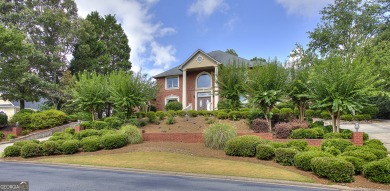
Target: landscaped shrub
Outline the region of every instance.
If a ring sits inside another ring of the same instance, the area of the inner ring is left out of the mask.
[[[5,134],[4,133],[0,131],[0,140],[4,138],[5,138]]]
[[[356,116],[355,114],[355,119],[359,121],[367,120],[371,120],[372,118],[370,114],[357,114]]]
[[[21,147],[16,145],[12,145],[7,147],[4,149],[4,157],[16,157],[20,156]]]
[[[176,123],[174,116],[170,115],[168,115],[168,117],[166,121],[166,124],[170,125]]]
[[[33,131],[31,130],[25,129],[27,130],[22,130],[22,134],[21,132],[22,136],[23,136],[27,135]]]
[[[140,112],[136,112],[135,114],[137,118],[142,118],[146,117],[146,113],[142,111],[138,111]]]
[[[324,134],[324,139],[343,139],[343,137],[341,133],[333,132],[328,133]]]
[[[281,108],[279,114],[279,116],[285,120],[286,121],[291,120],[293,117],[293,110],[290,108]]]
[[[352,156],[362,159],[367,162],[371,162],[372,161],[377,160],[377,159],[376,155],[369,151],[361,150],[355,150],[351,151],[347,151],[341,154],[343,156]]]
[[[9,141],[9,140],[17,138],[18,137],[14,134],[8,134],[6,138],[7,141]]]
[[[104,149],[108,150],[122,147],[127,145],[128,144],[127,135],[118,133],[119,134],[107,134],[102,136],[100,140],[100,142],[102,145]]]
[[[317,127],[323,127],[324,125],[324,121],[316,121],[310,124],[311,129],[312,128]]]
[[[78,152],[79,146],[79,141],[77,140],[68,140],[64,142],[63,142],[61,146],[60,147],[60,151],[61,149],[62,153],[67,154],[73,154],[77,152]]]
[[[325,152],[333,155],[333,156],[337,156],[341,154],[341,151],[337,148],[333,147],[335,146],[331,146],[329,147],[325,147],[325,151],[324,149]]]
[[[216,118],[217,117],[219,119],[227,119],[228,118],[228,114],[226,112],[221,111],[217,112]]]
[[[34,112],[33,110],[27,109],[23,109],[13,115],[10,121],[11,123],[15,124],[17,122],[19,123],[19,127],[22,127],[24,129],[30,129],[31,120],[31,116]]]
[[[157,117],[155,113],[156,112],[151,111],[146,113],[146,117],[147,117],[150,123],[154,123],[157,119]]]
[[[39,112],[38,112],[31,114],[30,119],[31,117],[31,122],[30,127],[34,129],[44,129],[53,127],[61,125],[66,121],[66,115],[64,112],[57,110],[52,110],[46,110]]]
[[[187,112],[188,116],[193,117],[197,117],[198,115],[198,111],[194,110],[188,110]]]
[[[93,121],[92,124],[93,128],[99,130],[108,128],[108,123],[103,121]]]
[[[224,149],[226,144],[226,142],[235,137],[236,137],[236,129],[233,127],[229,125],[220,123],[216,123],[212,124],[205,130],[203,134],[205,145],[207,147],[215,149]]]
[[[20,156],[24,158],[39,156],[41,155],[40,148],[39,144],[35,143],[28,143],[26,144],[21,147]]]
[[[166,111],[171,110],[172,110],[176,111],[181,110],[183,109],[182,104],[182,103],[176,101],[172,101],[172,102],[167,103],[165,107],[165,109]]]
[[[73,135],[68,133],[62,132],[57,132],[53,134],[52,137],[49,138],[49,141],[66,140],[68,140],[73,139]]]
[[[338,149],[342,152],[344,152],[344,150],[349,146],[353,144],[350,141],[342,139],[326,139],[321,145],[321,149],[324,150],[325,150],[326,147],[332,147],[332,146]]]
[[[261,160],[271,160],[275,155],[275,148],[272,146],[268,144],[258,144],[256,148],[256,158],[260,159]]]
[[[319,128],[305,129],[300,128],[292,131],[289,137],[289,138],[296,139],[318,139],[323,137],[323,129]]]
[[[156,115],[159,120],[163,120],[165,118],[166,114],[166,113],[162,111],[158,111],[157,110]]]
[[[354,133],[350,130],[348,129],[342,129],[340,130],[341,136],[343,139],[352,139],[352,135]]]
[[[311,161],[313,158],[320,157],[332,157],[332,155],[328,153],[320,151],[305,151],[307,152],[302,152],[295,155],[294,158],[294,165],[299,168],[305,171],[311,171],[312,169],[311,165]]]
[[[87,112],[78,112],[67,116],[67,120],[70,121],[75,121],[79,120],[86,121],[92,121],[92,118],[91,113]]]
[[[85,121],[80,123],[80,127],[84,129],[89,129],[93,128],[93,126],[92,121]]]
[[[346,115],[341,115],[341,119],[347,121],[352,121],[354,117],[350,114],[344,114]]]
[[[51,155],[59,153],[59,144],[55,141],[47,141],[43,142],[40,146],[42,151],[42,155],[49,156],[47,155]]]
[[[81,143],[81,148],[82,148],[84,152],[92,152],[96,151],[100,149],[100,141],[98,136],[89,136],[91,137],[87,137],[81,140],[80,145]]]
[[[339,156],[337,157],[345,160],[353,164],[355,172],[356,175],[361,173],[363,169],[363,167],[365,163],[366,162],[362,159],[352,156]]]
[[[94,129],[85,129],[87,130],[83,130],[75,134],[74,137],[79,140],[80,140],[86,137],[92,136],[99,135],[99,131]]]
[[[388,157],[377,161],[371,162],[363,166],[363,173],[364,177],[365,177],[371,181],[380,183],[389,184],[390,184],[390,158]]]
[[[366,142],[365,140],[364,145],[370,148],[372,148],[386,151],[387,153],[387,149],[380,140],[376,139],[372,139],[367,141]]]
[[[372,148],[366,145],[362,146],[358,146],[352,145],[354,146],[349,146],[344,150],[347,151],[352,151],[357,150],[370,152],[375,155],[376,155],[377,159],[381,159],[386,157],[388,154],[387,155],[387,150],[382,150],[374,148]]]
[[[23,141],[18,141],[13,144],[13,145],[22,147],[23,146],[26,144],[31,143],[40,143],[39,140],[21,140]]]
[[[311,160],[312,171],[317,175],[321,177],[325,177],[334,182],[353,182],[354,180],[353,176],[355,172],[354,173],[354,168],[353,164],[343,159],[338,158],[334,157],[316,157]]]
[[[275,129],[274,131],[276,138],[284,139],[288,138],[289,134],[290,136],[291,130],[292,132],[291,125],[288,123],[280,123],[275,125]]]
[[[112,134],[117,133],[117,131],[112,129],[105,129],[101,130],[98,132],[100,136],[102,136],[106,134]]]
[[[320,117],[323,119],[327,120],[331,118],[329,112],[325,111],[323,111],[320,113]]]
[[[178,110],[177,112],[176,110],[177,115],[181,117],[184,117],[187,113],[187,112],[182,110]]]
[[[286,166],[290,166],[294,165],[294,156],[300,152],[296,149],[292,148],[278,148],[276,149],[275,150],[275,162],[276,162],[282,165]]]
[[[142,142],[143,140],[142,131],[135,126],[130,125],[126,125],[126,126],[121,127],[120,132],[125,135],[126,135],[128,143],[131,144],[137,144]]]
[[[256,152],[256,146],[260,144],[270,142],[268,141],[260,138],[260,137],[252,135],[243,135],[245,136],[241,136],[233,138],[227,141],[224,150],[226,155],[235,156],[251,157],[255,156]]]
[[[67,133],[73,135],[75,134],[75,129],[73,128],[66,128],[64,131],[64,133]]]
[[[269,142],[271,143],[267,143],[269,144],[275,148],[275,149],[278,148],[287,148],[287,146],[288,148],[287,143],[281,142]]]
[[[241,115],[239,111],[231,111],[228,113],[228,117],[231,121],[232,120],[236,121],[241,119]]]
[[[7,125],[8,123],[8,116],[4,113],[5,114],[0,114],[0,127],[3,126]]]
[[[307,148],[308,147],[308,143],[306,141],[302,140],[291,140],[287,142],[287,146],[290,147],[295,147],[300,151],[305,151]]]
[[[314,110],[307,109],[309,110],[305,110],[305,116],[308,117],[314,117]]]
[[[270,128],[269,129],[269,125],[267,121],[262,119],[256,118],[258,119],[254,119],[251,123],[251,129],[256,133],[268,133]]]
[[[301,128],[305,129],[309,128],[309,123],[306,121],[301,121],[297,119],[290,121],[289,123],[291,127],[292,131],[293,130]]]
[[[173,110],[169,110],[167,111],[168,117],[169,115],[174,117],[175,116],[177,115],[177,112]]]

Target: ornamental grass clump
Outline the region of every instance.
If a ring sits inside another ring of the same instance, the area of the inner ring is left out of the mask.
[[[136,144],[141,143],[143,142],[143,138],[141,130],[135,126],[131,125],[128,125],[121,127],[120,132],[126,136],[127,138],[127,142],[130,144]]]
[[[227,141],[237,136],[236,129],[232,126],[225,124],[219,123],[216,123],[212,124],[205,130],[203,134],[205,146],[210,148],[217,149],[224,149]]]

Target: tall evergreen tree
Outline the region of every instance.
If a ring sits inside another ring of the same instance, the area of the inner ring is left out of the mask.
[[[70,64],[70,70],[74,73],[86,70],[89,71],[95,71],[99,74],[107,74],[112,71],[121,70],[131,70],[131,62],[129,61],[131,49],[128,44],[128,39],[121,26],[113,15],[100,16],[98,12],[93,12],[86,17],[86,20],[83,24],[85,31],[81,33],[79,42],[76,45],[73,54],[73,58]]]

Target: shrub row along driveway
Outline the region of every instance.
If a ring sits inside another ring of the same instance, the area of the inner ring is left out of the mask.
[[[369,123],[364,123],[360,124],[360,127],[359,132],[365,132],[369,134],[370,139],[378,139],[382,141],[389,152],[390,152],[390,120],[379,120],[381,121],[376,121]],[[349,130],[355,131],[354,124],[350,123],[352,124],[341,124],[341,128],[344,129],[351,129]]]

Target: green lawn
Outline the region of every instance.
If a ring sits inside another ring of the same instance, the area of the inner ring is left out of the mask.
[[[104,166],[126,168],[143,169],[165,171],[178,172],[195,173],[215,175],[221,175],[243,177],[258,178],[284,180],[304,182],[314,182],[312,179],[284,169],[252,163],[211,158],[192,156],[174,153],[162,152],[131,152],[129,153],[98,155],[70,156],[63,156],[52,158],[48,158],[37,160],[40,162],[57,163],[76,164],[87,165]]]

